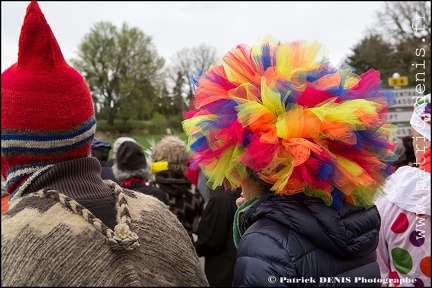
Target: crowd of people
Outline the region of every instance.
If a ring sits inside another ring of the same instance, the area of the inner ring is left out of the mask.
[[[197,79],[193,98],[182,123],[187,140],[174,135],[165,135],[151,147],[150,156],[131,134],[117,138],[113,144],[95,137],[97,126],[92,96],[84,77],[65,61],[56,39],[37,2],[32,0],[27,8],[19,40],[18,61],[2,73],[2,154],[1,283],[3,287],[74,286],[208,287],[267,286],[402,286],[431,287],[430,246],[430,175],[431,107],[430,94],[417,97],[410,122],[412,134],[404,138],[399,149],[392,140],[392,127],[386,116],[395,95],[382,86],[379,71],[372,69],[358,76],[349,65],[334,66],[323,56],[319,43],[303,41],[284,42],[269,37],[254,46],[240,44],[228,52]]]
[[[102,179],[100,161],[91,156],[91,147],[96,131],[96,123],[93,100],[88,85],[82,75],[65,61],[58,43],[37,2],[32,1],[27,8],[20,35],[18,61],[2,73],[2,136],[1,146],[2,156],[2,175],[6,180],[6,188],[9,195],[8,208],[1,217],[1,286],[6,287],[67,287],[123,287],[127,286],[158,287],[175,286],[179,287],[208,286],[208,282],[188,233],[166,204],[154,197],[122,186],[111,180]],[[131,164],[119,168],[138,168]],[[121,144],[117,151],[116,160],[121,151]]]

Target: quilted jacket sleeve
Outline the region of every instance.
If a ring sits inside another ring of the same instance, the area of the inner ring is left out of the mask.
[[[287,243],[281,243],[275,239],[290,239],[280,236],[289,232],[283,226],[266,223],[269,219],[262,219],[251,226],[242,237],[237,252],[237,259],[234,270],[234,279],[233,286],[238,287],[250,286],[261,287],[286,287],[287,284],[282,281],[283,277],[290,278],[298,278],[291,258],[287,251],[282,247],[286,247]]]

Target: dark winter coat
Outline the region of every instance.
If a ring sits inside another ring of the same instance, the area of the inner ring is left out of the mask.
[[[240,195],[240,190],[234,191],[222,189],[224,187],[219,187],[214,191],[212,191],[200,221],[197,233],[197,240],[194,245],[199,256],[205,256],[205,272],[208,280],[211,287],[231,287],[232,283],[236,251],[233,240],[233,221],[235,213],[237,209],[236,200]]]
[[[161,201],[166,205],[168,206],[170,205],[169,201],[168,196],[165,192],[158,188],[145,185],[146,184],[137,183],[133,183],[129,186],[125,188],[143,193],[155,197]]]
[[[376,281],[380,279],[380,274],[375,252],[378,242],[378,236],[380,228],[380,216],[375,206],[369,209],[360,208],[344,203],[343,208],[339,209],[327,206],[323,201],[315,197],[309,197],[301,193],[290,196],[282,196],[274,194],[265,194],[243,214],[241,223],[246,229],[239,242],[234,273],[234,286],[312,286],[381,286],[376,283],[354,283],[359,278],[364,277]],[[311,284],[306,283],[311,280]]]

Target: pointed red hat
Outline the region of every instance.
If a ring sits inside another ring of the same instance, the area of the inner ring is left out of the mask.
[[[18,62],[14,64],[2,73],[1,78],[1,127],[2,175],[7,178],[8,192],[14,192],[20,186],[36,171],[49,165],[68,160],[88,156],[95,131],[96,123],[92,98],[89,88],[81,74],[66,62],[55,37],[36,1],[32,1],[28,6],[22,27],[19,42]]]

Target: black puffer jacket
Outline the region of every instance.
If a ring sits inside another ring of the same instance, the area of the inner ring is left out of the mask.
[[[327,206],[321,199],[300,194],[289,196],[283,196],[272,194],[264,195],[243,214],[241,226],[246,227],[246,231],[240,239],[234,273],[234,286],[302,287],[307,286],[345,286],[350,287],[379,286],[380,274],[375,252],[378,242],[378,237],[380,226],[380,216],[375,206],[369,209],[360,208],[345,203],[342,209]]]

